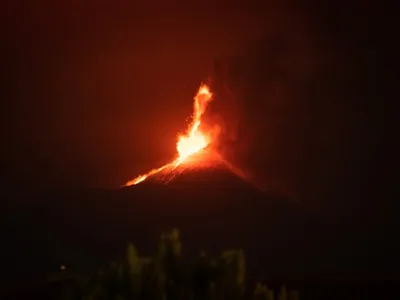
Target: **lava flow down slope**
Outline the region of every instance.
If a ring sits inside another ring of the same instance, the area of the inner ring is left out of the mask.
[[[227,161],[217,152],[215,147],[220,131],[219,125],[209,126],[204,126],[202,119],[207,109],[208,104],[213,100],[213,95],[207,85],[202,84],[194,98],[192,121],[184,134],[179,134],[176,146],[177,156],[173,161],[162,166],[151,170],[144,174],[139,175],[122,186],[126,187],[140,184],[146,181],[157,181],[161,183],[168,184],[172,182],[174,186],[183,180],[177,180],[182,173],[190,173],[183,178],[198,173],[197,170],[203,170],[208,169],[209,173],[213,173],[214,170],[222,168],[243,179],[251,183],[248,177],[238,168]],[[196,178],[193,183],[201,179]],[[188,186],[191,183],[187,181]],[[216,178],[212,180],[214,182]]]

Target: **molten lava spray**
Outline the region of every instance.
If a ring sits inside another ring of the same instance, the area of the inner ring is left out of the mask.
[[[163,166],[152,170],[145,174],[140,175],[126,183],[124,186],[128,186],[135,185],[145,180],[149,177],[166,169],[176,168],[190,156],[201,151],[202,150],[212,143],[213,134],[202,132],[200,129],[201,121],[202,117],[206,110],[208,104],[212,99],[212,94],[207,85],[201,85],[194,99],[194,103],[192,121],[185,134],[179,135],[178,136],[177,146],[178,158],[170,163]]]

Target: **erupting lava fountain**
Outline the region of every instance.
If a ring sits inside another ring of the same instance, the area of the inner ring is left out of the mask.
[[[128,186],[135,185],[145,180],[149,177],[163,171],[170,170],[172,171],[185,162],[193,155],[199,153],[211,144],[215,137],[213,132],[203,132],[200,128],[202,117],[206,110],[208,103],[214,98],[208,86],[204,84],[200,86],[200,87],[194,99],[194,103],[192,121],[185,134],[179,134],[176,148],[179,156],[173,161],[161,167],[152,170],[145,174],[140,175],[126,183],[124,186]]]

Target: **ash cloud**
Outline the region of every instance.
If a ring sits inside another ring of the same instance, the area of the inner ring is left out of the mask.
[[[283,23],[267,30],[263,38],[249,43],[242,52],[215,59],[213,75],[213,90],[217,96],[207,116],[221,125],[220,147],[223,154],[243,168],[252,170],[272,188],[291,194],[296,198],[309,201],[313,207],[322,206],[340,208],[348,203],[348,198],[353,198],[352,205],[359,205],[354,199],[367,195],[362,190],[374,177],[378,157],[379,113],[385,105],[376,95],[373,88],[382,83],[373,79],[377,68],[385,66],[382,61],[376,62],[376,36],[369,35],[364,31],[373,12],[369,7],[353,5],[360,13],[360,17],[350,15],[339,7],[326,6],[302,11],[286,20],[292,19],[292,23]]]

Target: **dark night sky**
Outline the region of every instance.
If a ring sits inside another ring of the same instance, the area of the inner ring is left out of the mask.
[[[139,173],[169,160],[175,153],[175,139],[177,132],[184,129],[185,121],[191,113],[192,98],[201,81],[214,73],[216,58],[241,54],[257,40],[269,35],[283,37],[291,45],[260,56],[258,65],[284,65],[283,74],[273,72],[257,86],[257,75],[245,77],[241,83],[251,81],[253,89],[236,104],[225,103],[245,125],[244,134],[248,139],[240,164],[302,199],[315,203],[349,205],[359,211],[379,203],[386,208],[393,196],[389,184],[394,181],[391,171],[385,169],[392,165],[391,151],[383,132],[389,136],[388,99],[395,97],[387,87],[394,83],[394,79],[383,79],[385,73],[390,75],[391,50],[386,45],[386,37],[391,35],[390,17],[382,19],[381,7],[357,4],[338,5],[305,3],[301,6],[285,3],[278,4],[255,3],[189,2],[158,5],[132,1],[116,1],[112,3],[70,1],[57,4],[51,1],[18,1],[1,8],[3,25],[2,66],[2,170],[5,186],[25,185],[48,188],[71,187],[115,187]]]
[[[264,21],[262,14],[254,17],[250,8],[233,5],[227,11],[221,6],[209,6],[200,2],[196,4],[159,6],[121,2],[110,5],[96,3],[91,5],[69,4],[57,5],[48,3],[44,4],[16,5],[8,10],[5,69],[7,98],[5,111],[6,141],[10,167],[14,171],[11,177],[18,182],[23,179],[39,181],[46,185],[82,185],[114,187],[159,161],[167,161],[174,153],[175,136],[191,113],[192,99],[201,81],[209,75],[215,56],[229,52],[252,38],[261,35]]]

